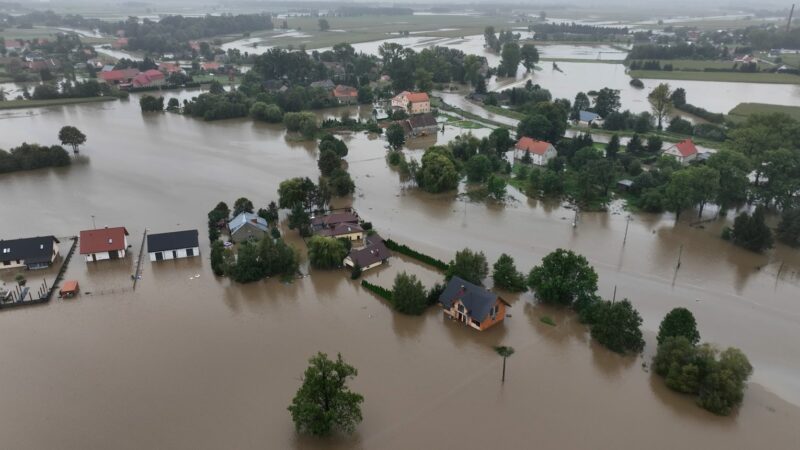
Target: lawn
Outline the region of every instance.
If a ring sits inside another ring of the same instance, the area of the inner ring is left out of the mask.
[[[782,113],[786,114],[797,120],[800,120],[800,106],[793,106],[777,105],[757,103],[740,103],[728,113],[730,119],[737,121],[745,120],[749,116],[755,114]]]
[[[38,100],[12,100],[0,102],[0,110],[41,107],[67,105],[74,104],[98,102],[112,101],[118,99],[115,97],[107,96],[105,97],[92,97],[72,98],[60,99]]]
[[[644,78],[678,80],[689,80],[706,81],[729,82],[773,83],[778,84],[800,84],[800,76],[790,74],[778,73],[753,73],[731,72],[711,72],[689,71],[654,71],[637,70],[628,72],[632,78]]]
[[[715,69],[729,69],[733,67],[734,63],[733,61],[712,60],[702,60],[679,59],[675,60],[659,60],[662,67],[667,64],[672,64],[674,70],[697,71],[702,71],[706,68]]]

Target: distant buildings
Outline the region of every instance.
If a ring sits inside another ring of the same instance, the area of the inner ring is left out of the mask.
[[[404,110],[411,115],[431,112],[430,100],[428,94],[424,92],[415,92],[403,91],[391,100],[392,109]]]
[[[198,230],[186,230],[180,231],[147,235],[147,249],[150,261],[159,261],[194,257],[200,255],[198,236]]]
[[[52,236],[37,237],[8,240],[0,240],[0,269],[13,269],[25,267],[29,270],[46,268],[50,266],[59,254],[58,239]]]
[[[249,240],[259,240],[269,233],[269,227],[267,222],[264,218],[252,213],[243,212],[238,215],[228,222],[228,228],[232,242],[240,243]]]
[[[675,158],[680,164],[686,164],[698,158],[698,151],[694,143],[691,139],[686,139],[671,146],[664,150],[663,154]]]
[[[578,123],[582,125],[589,126],[593,124],[598,126],[602,125],[603,121],[601,116],[593,112],[587,111],[579,111]]]
[[[112,260],[124,258],[128,247],[127,237],[129,234],[125,227],[117,227],[113,228],[109,228],[81,231],[79,239],[80,250],[80,254],[85,256],[87,262],[94,262],[104,260]]]
[[[354,104],[358,102],[358,90],[353,87],[342,85],[337,85],[333,90],[332,94],[339,104]]]
[[[518,160],[522,160],[527,152],[531,156],[533,164],[541,166],[547,165],[548,161],[556,157],[557,156],[557,152],[554,146],[549,142],[536,140],[529,137],[523,137],[516,143],[514,154],[514,158]]]
[[[165,76],[162,72],[152,69],[138,74],[130,81],[133,88],[140,88],[157,87],[163,85],[165,82]]]
[[[97,74],[99,79],[110,85],[121,86],[130,85],[135,77],[140,73],[138,69],[130,68],[131,69],[104,70]]]
[[[443,309],[444,316],[478,330],[482,331],[503,321],[506,314],[506,309],[510,305],[494,293],[454,275],[448,283],[445,289],[439,297],[439,301]]]

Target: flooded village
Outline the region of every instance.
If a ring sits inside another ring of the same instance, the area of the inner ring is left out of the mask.
[[[711,203],[700,216],[693,206],[680,215],[631,207],[621,185],[602,210],[583,209],[564,199],[533,196],[507,173],[508,187],[500,200],[475,194],[476,184],[459,175],[456,189],[428,193],[397,164],[391,163],[390,119],[380,131],[336,129],[334,133],[348,148],[340,163],[355,184],[352,194],[332,195],[325,212],[309,212],[307,234],[295,226],[292,208],[281,207],[276,221],[257,211],[279,200],[282,182],[305,177],[322,186],[319,138],[306,139],[283,124],[241,117],[213,121],[173,112],[143,112],[142,98],[157,95],[183,103],[210,91],[208,82],[196,87],[132,92],[121,100],[0,110],[0,148],[11,149],[25,142],[56,146],[62,126],[76,126],[87,138],[68,166],[0,174],[0,247],[31,256],[12,269],[0,269],[0,284],[9,297],[0,303],[0,355],[2,447],[18,449],[61,448],[482,448],[737,448],[796,448],[800,443],[800,288],[800,251],[782,243],[758,254],[719,237],[738,215]],[[447,273],[435,261],[449,263],[465,247],[484,254],[490,265],[507,254],[525,275],[558,248],[584,256],[597,274],[597,295],[606,300],[628,299],[640,315],[644,350],[621,356],[600,344],[574,311],[542,302],[535,291],[515,292],[497,288],[490,275],[477,284]],[[467,97],[469,89],[435,86],[415,107],[416,90],[395,90],[382,101],[337,100],[340,105],[311,110],[316,123],[353,118],[367,124],[383,109],[408,108],[409,116],[396,122],[404,131],[403,162],[422,164],[429,147],[445,146],[465,135],[487,140],[503,125],[516,128],[520,120]],[[692,311],[704,343],[741,349],[754,369],[740,406],[726,417],[699,408],[694,397],[671,390],[653,368],[660,322],[678,306]],[[289,410],[311,357],[320,352],[341,357],[359,371],[347,386],[364,397],[355,431],[321,438],[297,432]],[[223,200],[232,208],[239,197],[251,200],[250,211],[230,211],[216,229],[228,249],[278,237],[298,254],[294,277],[274,275],[245,284],[213,273],[208,211]],[[645,79],[645,91],[628,91],[628,75],[594,85],[573,79],[574,75],[624,69],[611,64],[573,62],[582,46],[564,45],[570,61],[557,63],[570,77],[567,83],[542,60],[542,70],[486,79],[490,92],[525,84],[529,78],[559,98],[608,86],[620,89],[623,108],[638,113],[651,110],[646,95],[664,80]],[[684,87],[691,103],[718,113],[750,101],[800,107],[799,84],[718,83],[707,81],[669,81],[673,87]],[[442,283],[438,301],[419,315],[403,314],[368,286],[390,289],[400,273],[414,276],[426,289]],[[558,157],[564,147],[514,133],[504,160],[517,167],[530,155],[534,169]],[[335,269],[316,268],[309,253],[311,236],[347,238],[347,253]],[[690,135],[664,142],[662,150],[675,159],[719,152],[725,145]],[[488,55],[481,36],[468,35],[462,51]],[[603,128],[575,127],[565,134],[594,133],[596,143],[610,140]],[[377,41],[354,43],[355,50],[378,55]],[[49,300],[9,309],[21,298]],[[407,43],[418,52],[425,46],[412,35]],[[500,356],[497,347],[513,347],[513,356]],[[767,220],[775,228],[781,215],[772,211]],[[229,93],[237,88],[237,79],[223,85]],[[626,146],[633,133],[620,133]]]

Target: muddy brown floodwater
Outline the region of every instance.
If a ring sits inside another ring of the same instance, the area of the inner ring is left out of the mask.
[[[592,343],[574,316],[534,304],[531,294],[509,296],[511,317],[502,325],[480,334],[444,320],[435,308],[419,318],[403,316],[350,280],[345,272],[315,272],[289,285],[270,280],[242,286],[212,276],[207,258],[206,214],[218,201],[247,196],[260,206],[276,198],[277,183],[290,176],[317,176],[315,145],[288,141],[280,128],[241,120],[208,123],[172,114],[141,115],[135,95],[126,103],[92,104],[6,113],[0,117],[0,147],[7,148],[24,141],[54,144],[61,125],[74,124],[89,136],[80,160],[69,168],[0,176],[0,236],[17,237],[46,234],[71,235],[91,226],[93,214],[99,226],[126,226],[136,254],[145,228],[155,232],[197,227],[201,233],[202,259],[144,264],[143,276],[135,291],[130,290],[134,259],[88,265],[75,257],[66,276],[79,280],[84,293],[72,301],[55,300],[44,306],[0,312],[0,432],[4,449],[81,449],[446,448],[795,449],[800,447],[800,288],[798,252],[780,247],[763,257],[734,248],[717,237],[722,222],[709,222],[704,229],[674,223],[671,216],[635,215],[624,247],[625,214],[585,214],[573,230],[571,210],[526,199],[516,192],[507,206],[462,202],[454,195],[431,196],[409,188],[385,163],[383,142],[360,134],[349,137],[348,165],[358,187],[355,197],[337,203],[354,205],[382,234],[446,260],[464,246],[483,250],[492,262],[505,251],[526,271],[556,247],[570,247],[587,256],[599,273],[601,294],[630,298],[643,316],[648,346],[643,357],[622,358]],[[688,306],[696,315],[704,341],[743,348],[756,369],[741,409],[733,417],[717,418],[694,405],[692,399],[670,391],[642,366],[652,357],[655,330],[664,314],[675,306]],[[360,371],[352,387],[365,396],[364,417],[355,434],[320,441],[295,434],[287,409],[309,357],[318,351],[341,354]],[[429,286],[441,276],[428,268],[396,256],[389,266],[365,274],[369,281],[389,287],[398,271],[413,271]],[[515,346],[505,385],[500,384],[501,360],[491,347],[498,344]],[[684,258],[677,276],[674,271],[681,244]],[[542,315],[554,317],[557,327],[539,322]],[[440,143],[459,133],[449,128]]]

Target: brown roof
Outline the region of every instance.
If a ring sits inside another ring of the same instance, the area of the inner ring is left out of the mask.
[[[529,137],[522,137],[516,145],[517,149],[526,151],[530,153],[534,153],[540,155],[544,155],[551,146],[550,142],[536,140]]]
[[[332,92],[335,97],[358,97],[358,90],[353,87],[342,85],[337,85]]]
[[[354,213],[350,212],[345,212],[341,213],[337,213],[319,216],[312,218],[312,225],[334,226],[343,223],[350,223],[357,224],[359,220],[358,216]]]
[[[113,228],[108,228],[92,230],[87,230],[81,231],[79,240],[80,244],[80,254],[88,254],[99,253],[117,250],[121,250],[125,248],[125,237],[129,234],[125,227],[117,227]]]
[[[412,129],[418,128],[429,127],[437,127],[438,125],[436,120],[432,114],[428,113],[424,113],[409,117],[408,121]]]
[[[375,234],[366,238],[367,246],[361,249],[354,249],[349,253],[349,257],[353,262],[361,267],[367,267],[371,265],[385,260],[391,257],[391,253],[384,243],[384,241],[379,235]]]
[[[319,235],[323,236],[334,237],[363,232],[362,227],[356,224],[346,223],[341,223],[331,228],[325,228],[319,231]]]

